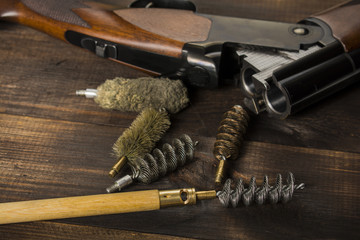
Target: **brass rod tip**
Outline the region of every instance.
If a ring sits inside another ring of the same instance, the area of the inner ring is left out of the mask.
[[[109,172],[109,176],[112,178],[114,178],[117,174],[117,172],[113,169]]]
[[[207,191],[198,191],[196,192],[196,196],[198,200],[204,200],[213,199],[217,197],[216,192],[215,190],[211,190]]]
[[[127,162],[127,160],[128,160],[126,156],[122,156],[124,157],[121,157],[117,163],[113,166],[109,173],[109,176],[113,178],[114,177],[115,177],[124,166]]]
[[[227,165],[227,161],[225,160],[220,160],[217,169],[215,177],[215,184],[217,185],[221,185],[225,176],[225,172]]]

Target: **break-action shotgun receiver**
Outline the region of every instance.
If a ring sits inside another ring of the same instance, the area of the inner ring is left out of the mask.
[[[181,79],[189,85],[212,88],[225,84],[233,84],[242,88],[246,96],[245,103],[256,113],[266,111],[278,117],[283,118],[359,80],[360,76],[360,0],[350,1],[294,24],[237,18],[196,13],[194,5],[185,0],[137,0],[130,8],[122,9],[96,2],[73,0],[0,0],[0,14],[1,20],[16,22],[40,30],[74,45],[87,49],[98,55],[142,70],[153,75]]]

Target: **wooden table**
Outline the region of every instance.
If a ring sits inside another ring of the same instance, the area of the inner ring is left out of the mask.
[[[217,200],[204,201],[193,206],[163,209],[158,211],[14,224],[0,226],[0,239],[167,239],[176,238],[227,239],[272,239],[289,238],[359,239],[360,167],[360,118],[359,83],[285,120],[271,119],[264,113],[253,119],[245,139],[240,158],[233,164],[232,178],[244,177],[247,182],[252,175],[260,179],[267,173],[272,184],[277,173],[293,172],[298,182],[306,182],[306,189],[295,192],[291,203],[284,204],[228,208],[223,208]],[[0,22],[0,55],[0,202],[5,202],[97,194],[104,193],[106,187],[114,181],[106,175],[116,158],[110,153],[113,143],[131,123],[138,114],[103,110],[91,100],[75,96],[75,90],[90,87],[94,88],[106,80],[119,76],[130,78],[144,76],[143,73],[101,58],[23,26]],[[217,128],[223,113],[242,101],[243,97],[239,89],[225,87],[220,89],[210,90],[199,89],[190,91],[191,106],[180,113],[172,116],[172,126],[165,136],[164,142],[185,132],[200,142],[196,154],[196,161],[186,166],[150,185],[134,185],[125,191],[148,189],[169,189],[189,187],[205,190],[213,188],[213,181],[217,162],[213,157],[212,150]],[[294,22],[336,4],[342,0],[321,1],[241,0],[234,1],[194,0],[198,8],[197,12],[251,18]],[[120,1],[120,5],[126,6],[129,1]]]

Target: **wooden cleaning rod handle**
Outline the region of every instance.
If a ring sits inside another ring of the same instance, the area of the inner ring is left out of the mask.
[[[38,200],[24,201],[4,203],[0,203],[0,224],[4,224],[45,220],[58,219],[89,216],[124,213],[131,212],[148,211],[160,209],[160,207],[195,204],[197,199],[209,199],[217,197],[215,191],[196,192],[193,188],[188,189],[166,190],[165,191],[153,190],[106,194],[60,198]]]

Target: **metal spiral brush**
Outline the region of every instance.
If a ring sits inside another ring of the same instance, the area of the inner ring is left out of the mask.
[[[261,187],[257,187],[255,177],[251,178],[248,188],[245,188],[242,178],[238,180],[234,189],[231,189],[232,180],[227,178],[222,190],[217,192],[217,195],[222,205],[226,207],[230,204],[235,208],[241,200],[245,206],[247,206],[254,202],[258,204],[262,204],[268,201],[271,203],[276,203],[280,201],[285,203],[291,199],[294,191],[295,190],[304,188],[304,184],[295,185],[295,179],[292,173],[288,173],[287,185],[283,185],[282,180],[282,176],[278,174],[275,186],[270,186],[266,175]],[[229,160],[236,160],[239,155],[240,149],[248,124],[250,118],[245,109],[238,105],[236,105],[229,111],[224,114],[224,117],[220,124],[213,151],[215,158],[219,160],[219,164],[217,169],[215,181],[215,186],[218,191],[224,178],[227,162]]]
[[[222,191],[217,192],[217,196],[224,207],[228,207],[230,205],[233,207],[237,207],[241,201],[246,207],[253,203],[260,205],[266,203],[267,201],[273,204],[280,202],[286,203],[291,200],[294,191],[305,187],[304,183],[298,184],[300,185],[295,185],[295,179],[293,174],[289,171],[287,179],[287,184],[283,186],[281,174],[278,174],[276,182],[274,186],[269,186],[268,178],[265,174],[263,184],[259,187],[257,186],[255,177],[251,178],[249,183],[248,188],[245,188],[243,181],[241,178],[237,181],[234,189],[231,189],[232,179],[227,179],[225,183]]]
[[[198,142],[193,142],[191,138],[185,134],[178,139],[174,139],[171,145],[166,143],[162,146],[162,150],[155,148],[151,154],[145,154],[143,158],[138,157],[136,160],[130,163],[132,175],[127,175],[123,177],[118,180],[111,186],[105,190],[109,193],[119,191],[123,188],[133,183],[135,180],[141,183],[148,184],[156,180],[160,177],[165,176],[167,173],[172,172],[178,167],[182,166],[186,163],[192,161],[194,158],[194,153],[195,147]]]
[[[248,124],[250,118],[246,110],[239,105],[235,105],[233,108],[225,113],[218,129],[218,134],[217,134],[213,152],[215,158],[219,160],[219,163],[216,174],[215,181],[216,186],[219,187],[223,181],[227,165],[227,160],[236,160],[239,155],[239,150],[243,140]]]

